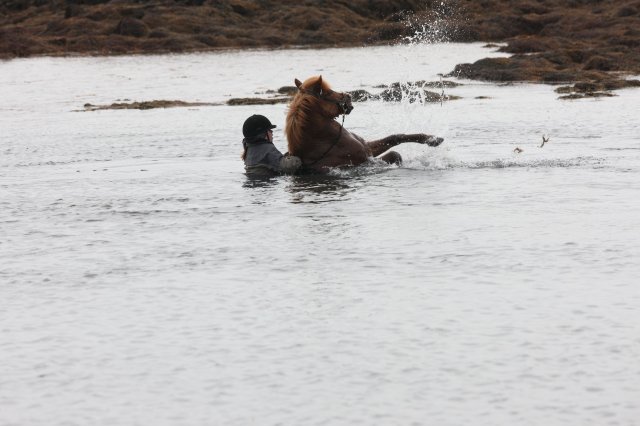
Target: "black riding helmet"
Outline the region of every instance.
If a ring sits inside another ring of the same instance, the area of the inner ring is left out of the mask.
[[[246,119],[242,129],[244,137],[249,138],[257,136],[269,130],[278,127],[272,124],[265,116],[261,115],[253,115]]]

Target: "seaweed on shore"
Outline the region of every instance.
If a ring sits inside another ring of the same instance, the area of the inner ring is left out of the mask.
[[[88,103],[84,104],[84,111],[111,110],[131,109],[144,110],[159,108],[187,107],[210,106],[220,105],[215,103],[199,102],[188,102],[176,100],[154,100],[152,101],[130,102],[118,102],[107,105],[95,105]]]

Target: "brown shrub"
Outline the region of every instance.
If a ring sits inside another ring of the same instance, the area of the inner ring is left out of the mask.
[[[71,4],[72,5],[68,5],[65,9],[65,19],[67,19],[78,16],[82,13],[82,11],[81,7],[77,5]]]
[[[114,32],[114,33],[125,36],[138,37],[143,37],[147,35],[149,31],[148,26],[144,22],[132,17],[125,17],[120,20]]]
[[[81,36],[74,38],[70,39],[66,46],[66,49],[73,52],[89,52],[100,51],[102,43],[97,37],[91,36]]]
[[[633,16],[638,14],[638,9],[634,7],[630,6],[627,5],[627,6],[620,7],[616,13],[617,18],[618,17],[626,17]]]
[[[230,7],[233,12],[237,14],[245,17],[254,15],[259,7],[254,3],[256,2],[252,2],[241,0],[234,0],[230,3]]]
[[[63,47],[61,46],[66,46],[67,42],[67,40],[65,37],[62,37],[58,38],[53,38],[48,40],[47,42],[52,45],[54,46]]]
[[[96,21],[100,21],[104,20],[108,17],[106,13],[100,10],[97,10],[97,11],[87,14],[86,17],[91,20]]]
[[[525,1],[520,4],[516,5],[516,9],[523,14],[545,14],[549,12],[549,8],[546,6],[537,2],[529,1]]]
[[[56,35],[54,36],[66,35],[69,29],[69,25],[66,21],[58,20],[53,20],[47,24],[45,29],[42,34],[45,35]]]
[[[102,40],[103,46],[101,50],[108,53],[113,54],[120,54],[131,53],[137,51],[136,45],[132,43],[132,39],[118,35],[111,35],[103,38]]]
[[[631,37],[613,37],[608,41],[614,45],[630,47],[631,48],[635,48],[640,47],[640,40],[639,38]]]
[[[584,66],[584,69],[590,70],[610,71],[614,69],[614,61],[610,58],[605,57],[597,55],[592,57],[588,60]]]
[[[172,52],[181,52],[185,50],[185,43],[180,40],[172,37],[167,39],[162,40],[160,44],[161,50]]]
[[[524,53],[541,52],[549,49],[549,43],[545,40],[539,38],[527,37],[523,37],[510,40],[507,46],[498,50],[513,53]]]
[[[587,58],[591,56],[591,53],[585,51],[581,49],[569,49],[564,51],[565,54],[570,58],[572,62],[577,63],[583,63]]]
[[[148,34],[149,39],[150,38],[164,38],[169,37],[169,33],[166,29],[162,28],[158,28],[153,30]]]
[[[12,0],[14,1],[9,1],[3,2],[2,6],[4,6],[7,10],[15,12],[16,11],[21,11],[25,10],[30,7],[30,1],[28,0]]]
[[[457,65],[451,73],[446,76],[478,80],[493,81],[513,81],[524,80],[516,68],[515,63],[508,58],[484,58],[472,64],[463,64]]]
[[[217,38],[212,36],[206,35],[196,35],[195,40],[207,46],[208,47],[215,47],[219,46]]]
[[[562,83],[571,81],[575,80],[575,73],[568,71],[554,71],[547,73],[543,74],[541,80],[546,83]]]
[[[87,35],[96,33],[96,24],[95,22],[85,18],[70,18],[70,19],[63,21],[66,28],[64,32],[67,37],[82,37]]]
[[[407,35],[408,31],[407,26],[401,23],[386,23],[379,26],[375,29],[373,34],[370,40],[383,41],[392,41]]]
[[[457,42],[469,42],[478,41],[482,39],[483,37],[480,30],[471,25],[467,23],[462,23],[457,25],[448,33],[448,37],[450,41]]]
[[[12,28],[8,29],[0,29],[0,52],[6,52],[6,55],[10,57],[26,57],[34,54],[34,45],[37,43],[33,39],[20,31],[19,32]]]
[[[143,19],[145,15],[145,11],[143,9],[139,8],[125,8],[120,10],[120,15],[124,17],[129,17],[134,18],[139,20]]]
[[[368,8],[374,16],[381,18],[385,18],[391,15],[408,11],[415,12],[421,10],[425,7],[424,2],[417,0],[368,0]]]
[[[570,56],[565,53],[567,52],[561,51],[548,51],[542,55],[546,60],[555,65],[561,68],[565,68],[574,64]]]

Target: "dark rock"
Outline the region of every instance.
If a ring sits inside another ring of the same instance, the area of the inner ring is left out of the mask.
[[[440,81],[434,81],[430,82],[420,81],[414,83],[422,87],[439,88],[452,88],[462,86],[464,85],[461,83],[456,82],[448,80],[442,80]]]
[[[425,90],[422,88],[415,85],[407,84],[393,83],[389,88],[380,93],[379,98],[380,99],[387,102],[399,102],[403,100],[407,100],[411,103],[418,102],[439,102],[447,100],[461,99],[456,96],[445,95]]]
[[[573,93],[569,95],[561,96],[557,99],[566,100],[571,100],[588,98],[607,97],[613,97],[618,95],[607,92],[588,92],[584,93]]]
[[[584,93],[593,92],[599,90],[601,86],[598,84],[591,82],[576,82],[573,87],[576,92]]]
[[[562,86],[555,89],[555,92],[561,94],[572,93],[573,91],[573,87],[571,86]]]
[[[356,90],[345,92],[348,93],[351,97],[353,102],[363,102],[372,99],[373,97],[370,93],[365,90],[359,89],[360,90]]]
[[[525,80],[514,63],[508,58],[484,58],[472,64],[461,64],[456,66],[452,72],[446,75],[446,77],[455,77],[475,80],[494,81],[520,81]]]
[[[293,96],[294,95],[298,92],[298,88],[295,86],[283,86],[278,89],[277,92],[278,93],[285,95]]]

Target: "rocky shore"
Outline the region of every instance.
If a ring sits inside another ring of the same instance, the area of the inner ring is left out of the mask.
[[[333,0],[311,1],[249,0],[0,0],[0,55],[5,58],[38,55],[157,53],[203,51],[225,48],[278,48],[290,46],[348,46],[393,41],[410,34],[412,30],[404,24],[404,16],[425,10],[424,0]]]
[[[278,48],[294,46],[324,47],[400,43],[413,40],[501,42],[500,49],[513,54],[510,58],[484,59],[472,64],[460,64],[453,70],[441,70],[452,76],[499,82],[530,81],[549,83],[578,83],[574,90],[563,89],[565,94],[588,94],[584,86],[606,91],[638,85],[620,78],[626,74],[640,74],[640,0],[447,0],[329,0],[290,2],[267,0],[0,0],[0,59],[40,55],[102,55],[204,51],[229,48]]]
[[[464,2],[464,14],[467,20],[456,30],[459,36],[471,40],[500,41],[507,44],[499,49],[514,55],[508,58],[487,58],[474,63],[458,65],[449,75],[491,81],[532,81],[550,83],[583,82],[597,82],[591,87],[600,90],[612,90],[628,87],[637,87],[639,83],[619,79],[624,74],[640,74],[640,1],[610,0],[545,0],[515,1],[484,0],[477,2]],[[584,93],[585,84],[579,83],[575,88],[575,92]]]

